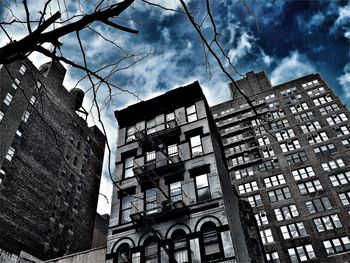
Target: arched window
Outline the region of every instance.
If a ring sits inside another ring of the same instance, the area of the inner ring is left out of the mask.
[[[173,252],[174,257],[178,263],[184,263],[188,262],[188,254],[186,238],[186,234],[184,230],[180,229],[176,230],[175,230],[171,236],[171,238],[173,242]]]
[[[159,263],[158,252],[158,243],[156,238],[154,237],[149,237],[145,242],[145,263]]]
[[[203,243],[205,255],[206,260],[209,260],[221,258],[221,254],[219,242],[219,238],[217,233],[215,224],[212,222],[206,222],[201,226],[201,230],[203,237]]]
[[[125,244],[120,245],[117,251],[117,256],[114,260],[113,263],[126,263],[130,262],[130,248],[128,244],[124,243]]]

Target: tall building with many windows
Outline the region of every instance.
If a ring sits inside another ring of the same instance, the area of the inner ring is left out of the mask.
[[[74,89],[69,92],[62,86],[65,70],[61,64],[55,61],[42,65],[39,71],[28,61],[19,61],[10,65],[0,67],[0,253],[3,257],[4,251],[16,255],[23,251],[43,260],[91,248],[104,151],[105,138],[96,126],[88,127],[86,121],[76,113],[81,110],[84,93],[80,90]]]
[[[232,99],[211,108],[214,117],[221,134],[232,182],[241,196],[247,199],[253,208],[267,256],[268,262],[348,262],[350,255],[349,224],[350,220],[349,210],[350,198],[350,134],[349,111],[329,87],[319,74],[313,74],[278,85],[273,87],[264,72],[257,73],[249,72],[246,77],[236,82],[238,87],[248,96],[253,107],[230,85]]]
[[[175,89],[153,99],[136,104],[115,112],[119,125],[119,133],[116,163],[116,181],[113,192],[112,207],[107,245],[107,262],[148,262],[160,263],[174,262],[263,262],[262,247],[255,222],[249,206],[246,202],[240,202],[237,193],[231,184],[219,136],[207,102],[197,81],[189,85]]]

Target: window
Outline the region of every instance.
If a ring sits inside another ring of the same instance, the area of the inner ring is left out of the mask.
[[[264,182],[266,186],[266,188],[283,184],[287,183],[286,182],[284,177],[283,174],[280,174],[273,176],[265,178],[264,177]]]
[[[273,243],[274,242],[274,238],[273,238],[271,229],[264,229],[266,230],[261,230],[260,233],[260,237],[261,235],[262,242],[264,245],[269,243]]]
[[[315,226],[318,232],[322,232],[327,230],[331,230],[336,228],[340,228],[343,227],[343,226],[339,218],[338,214],[332,214],[334,215],[329,215],[313,219]]]
[[[294,153],[295,154],[286,155],[286,159],[289,165],[296,164],[296,163],[308,161],[308,158],[305,152],[303,150],[302,152]]]
[[[310,111],[306,112],[305,112],[298,115],[295,115],[295,117],[297,121],[297,122],[301,122],[309,120],[314,118],[314,116],[312,112]]]
[[[197,118],[196,106],[194,105],[191,106],[186,108],[187,121],[190,122],[192,122],[198,119]]]
[[[210,262],[212,260],[216,259],[221,258],[221,255],[219,243],[219,239],[216,228],[215,224],[211,222],[207,222],[202,225],[201,229],[200,229],[203,236],[203,241],[205,256],[206,261]]]
[[[321,163],[321,165],[324,171],[329,171],[333,170],[338,169],[345,166],[345,164],[342,158],[338,158],[338,159],[323,163]]]
[[[303,195],[310,193],[317,192],[315,191],[323,190],[323,189],[322,185],[318,179],[314,180],[302,183],[299,183],[298,186],[300,193]]]
[[[265,136],[258,138],[258,142],[260,146],[261,146],[265,145],[270,144],[269,138],[265,135]]]
[[[271,101],[275,99],[275,94],[271,94],[266,96],[265,97],[266,102],[267,101]]]
[[[311,145],[314,144],[319,143],[324,141],[329,140],[329,138],[326,132],[321,132],[319,133],[309,134],[307,137],[308,140]]]
[[[319,106],[328,102],[331,102],[332,100],[331,96],[329,95],[325,95],[327,96],[318,97],[320,98],[313,99],[313,102],[315,106]]]
[[[22,132],[19,130],[16,131],[16,136],[19,137],[23,136],[22,135]]]
[[[307,235],[303,222],[297,222],[299,223],[295,223],[283,226],[280,227],[281,232],[284,239],[288,239]]]
[[[262,148],[263,157],[266,158],[273,156],[275,156],[275,153],[272,147],[265,147],[267,148]]]
[[[290,192],[289,187],[285,187],[270,191],[267,192],[267,193],[271,202],[275,202],[287,199],[292,198],[292,196]]]
[[[241,128],[241,126],[239,125],[234,125],[236,126],[229,127],[224,129],[224,134],[227,134],[232,132]]]
[[[308,105],[306,104],[308,103],[302,103],[300,104],[299,104],[295,106],[291,106],[290,109],[293,114],[299,112],[309,109]]]
[[[7,93],[6,98],[5,96],[4,103],[7,105],[9,105],[11,102],[13,98],[13,96],[9,93]]]
[[[296,205],[288,205],[290,206],[285,206],[280,208],[274,209],[274,211],[277,221],[281,221],[288,220],[295,217],[299,216],[298,209],[297,211]]]
[[[316,156],[319,157],[325,155],[323,156],[327,156],[335,152],[337,152],[337,150],[334,145],[335,144],[327,144],[329,145],[324,145],[317,147],[316,146],[313,150]]]
[[[150,152],[146,152],[146,162],[148,162],[152,161],[156,159],[156,152],[154,151],[148,151]]]
[[[252,176],[254,175],[253,168],[251,167],[247,167],[249,168],[245,168],[235,171],[235,178],[238,179],[243,178],[248,176]]]
[[[329,178],[333,186],[338,186],[348,184],[350,183],[350,171],[345,171],[347,172],[339,173],[334,175],[330,175]]]
[[[6,157],[7,160],[11,161],[14,155],[15,151],[15,149],[11,146],[10,146],[8,151]]]
[[[286,96],[291,95],[297,92],[297,88],[296,87],[292,87],[294,88],[291,88],[284,90],[280,92],[282,96]]]
[[[266,225],[269,223],[265,212],[259,212],[259,213],[254,215],[257,223],[259,225],[257,226]]]
[[[0,124],[4,116],[4,114],[1,110],[0,113]]]
[[[177,182],[171,183],[169,186],[170,198],[172,202],[181,201],[182,199],[182,194],[181,181],[179,181]]]
[[[22,117],[22,121],[26,123],[28,120],[30,115],[29,111],[26,110],[23,115]]]
[[[130,195],[125,195],[127,196],[123,196],[120,201],[120,211],[121,209],[120,218],[120,222],[121,224],[126,223],[131,221],[130,217],[131,211],[133,206],[132,205],[133,200],[134,202],[134,197]]]
[[[135,140],[135,136],[136,128],[135,126],[131,126],[127,128],[126,135],[126,142],[130,142]]]
[[[319,81],[318,80],[315,80],[302,84],[302,86],[305,90],[306,89],[313,87],[319,84]]]
[[[348,126],[339,126],[341,127],[336,127],[336,132],[338,137],[345,135],[346,135],[350,134],[350,130],[349,130]]]
[[[290,125],[287,119],[281,119],[283,120],[279,120],[275,122],[272,122],[271,124],[271,128],[274,130],[276,130],[287,127]]]
[[[339,104],[332,104],[325,107],[321,108],[319,108],[319,110],[321,114],[322,115],[326,115],[332,112],[340,110],[339,106],[337,105]]]
[[[241,156],[239,156],[232,158],[231,159],[232,166],[236,166],[242,164],[243,164],[248,161],[249,161],[249,156],[243,155]]]
[[[19,84],[20,84],[20,80],[17,78],[14,79],[15,83],[11,83],[13,84],[11,85],[13,89],[17,90],[15,89],[17,89]]]
[[[152,119],[147,121],[146,124],[146,132],[147,134],[151,134],[155,132],[156,130],[156,119],[154,118]]]
[[[292,104],[292,103],[294,104],[302,100],[302,95],[300,94],[291,94],[289,95],[284,97],[285,102],[288,104]]]
[[[226,149],[226,154],[237,153],[241,152],[247,149],[246,144],[241,144],[237,145],[233,147],[231,147]]]
[[[155,263],[159,262],[158,249],[158,243],[156,238],[154,237],[150,237],[146,239],[145,244],[145,263]]]
[[[177,263],[178,262],[188,262],[188,255],[186,238],[186,234],[184,230],[180,229],[176,230],[175,230],[171,236],[171,239],[173,242],[174,257]]]
[[[343,236],[343,237],[331,239],[332,240],[327,240],[323,241],[323,244],[326,250],[327,254],[328,255],[332,255],[342,253],[346,251],[350,251],[350,241],[348,236]]]
[[[269,105],[269,108],[272,109],[276,109],[280,107],[280,105],[278,101],[273,101],[275,102],[271,102]]]
[[[130,262],[130,248],[128,244],[124,243],[125,244],[120,245],[117,251],[117,262],[115,263],[126,263]]]
[[[309,167],[306,167],[294,170],[292,172],[293,177],[295,181],[299,181],[300,180],[309,178],[315,176],[315,173],[312,167],[311,166],[307,166]]]
[[[320,87],[312,90],[309,90],[307,93],[309,97],[313,97],[318,96],[326,92],[325,88],[324,87]]]
[[[295,136],[294,131],[291,129],[287,129],[289,130],[285,130],[278,132],[275,134],[278,141],[284,140]]]
[[[282,150],[282,152],[286,152],[295,150],[301,148],[301,146],[298,140],[299,139],[294,139],[296,140],[291,140],[285,143],[280,144],[280,146]]]
[[[272,252],[271,252],[264,254],[266,255],[267,263],[279,263],[281,262],[279,258],[278,252],[276,251]]]
[[[249,182],[244,184],[238,185],[238,188],[239,194],[244,194],[249,192],[258,190],[258,188],[257,181],[251,181],[253,182]]]
[[[145,210],[147,215],[151,214],[156,213],[158,209],[157,208],[157,189],[155,188],[150,188],[152,189],[147,189],[145,192]]]
[[[343,144],[345,148],[350,148],[350,138],[346,138],[348,139],[342,140],[342,144]],[[1,117],[0,119],[1,121]]]
[[[167,148],[167,152],[169,157],[173,156],[177,156],[178,154],[178,148],[177,144],[171,144],[173,145],[169,145]]]
[[[201,139],[200,135],[196,135],[198,136],[191,137],[190,140],[191,149],[192,157],[195,157],[203,154],[203,150],[202,146]]]
[[[134,176],[133,168],[134,166],[134,157],[129,157],[124,160],[124,179],[129,178]]]
[[[285,116],[285,114],[283,110],[281,109],[277,110],[279,111],[273,111],[268,114],[269,119],[270,118],[277,119]]]
[[[237,134],[239,135],[232,136],[228,138],[227,138],[225,143],[228,144],[240,141],[243,139],[243,135],[241,134]]]
[[[330,126],[341,123],[348,120],[347,115],[346,117],[345,113],[339,113],[341,114],[337,114],[327,117],[326,119],[328,123]]]
[[[332,209],[332,206],[328,198],[329,197],[321,197],[323,198],[315,199],[314,199],[305,203],[309,213],[311,214],[314,213],[318,212],[322,212],[326,210]]]
[[[22,64],[20,68],[19,73],[22,75],[24,75],[26,71],[26,66]]]
[[[262,202],[260,194],[255,194],[257,195],[248,196],[247,199],[251,206],[253,207],[257,207],[262,205]]]
[[[210,199],[211,199],[211,193],[210,191],[208,178],[207,174],[202,174],[204,175],[199,175],[195,177],[195,183],[196,187],[197,199],[198,202],[203,201]]]
[[[261,120],[258,119],[258,120],[255,119],[251,121],[252,128],[253,127],[260,125],[261,125]]]
[[[30,100],[30,104],[34,105],[36,101],[36,97],[34,96],[32,96]]]
[[[172,112],[165,115],[166,124],[166,128],[173,128],[173,125],[171,124],[173,120],[174,122],[175,118],[175,114],[176,113]]]
[[[306,261],[311,260],[316,258],[316,256],[313,248],[311,244],[308,244],[306,245],[295,247],[288,249],[288,253],[291,261],[293,263],[297,263]]]
[[[313,121],[315,122],[310,122],[300,126],[304,134],[315,131],[318,129],[321,129],[321,127],[318,121]]]
[[[276,158],[276,159],[266,161],[260,164],[259,165],[258,167],[261,172],[265,171],[279,168],[280,167],[277,159],[275,156],[274,158]]]
[[[343,205],[345,206],[350,204],[350,192],[342,192],[344,193],[339,193],[338,195]]]

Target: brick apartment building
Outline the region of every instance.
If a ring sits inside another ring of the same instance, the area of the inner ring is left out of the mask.
[[[119,132],[116,162],[116,183],[113,190],[112,207],[107,245],[107,262],[149,262],[194,262],[264,262],[262,247],[253,215],[247,202],[240,202],[237,193],[231,185],[219,135],[207,103],[198,82],[169,91],[162,95],[115,112],[119,125]]]
[[[28,61],[19,61],[8,66],[9,74],[4,66],[0,67],[0,225],[0,250],[18,255],[20,251],[24,251],[43,260],[91,248],[104,151],[105,138],[96,126],[88,127],[86,121],[75,112],[80,111],[84,94],[81,90],[74,89],[69,92],[62,86],[65,70],[62,65],[57,62],[46,63],[38,70]]]
[[[250,107],[242,96],[230,85],[232,97],[229,101],[213,106],[211,110],[221,134],[232,182],[241,196],[247,199],[253,208],[267,256],[268,262],[348,262],[350,258],[349,224],[350,220],[349,210],[350,198],[350,157],[349,153],[350,143],[350,115],[348,110],[319,74],[313,74],[278,85],[273,87],[264,72],[257,73],[249,72],[246,77],[236,82],[239,88],[248,96],[254,107]]]

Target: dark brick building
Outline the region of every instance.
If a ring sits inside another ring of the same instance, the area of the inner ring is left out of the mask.
[[[198,83],[195,82],[189,85],[172,90],[162,95],[115,112],[119,125],[119,133],[116,163],[116,184],[113,191],[112,208],[107,245],[107,262],[161,263],[172,262],[263,262],[263,250],[253,215],[247,202],[240,202],[236,191],[231,185],[220,138],[206,100]]]
[[[232,96],[231,100],[212,107],[211,109],[221,134],[232,182],[241,196],[246,198],[253,208],[267,255],[268,262],[348,262],[350,258],[349,224],[350,220],[349,210],[350,198],[350,157],[349,153],[350,143],[350,115],[348,110],[319,74],[313,74],[272,87],[264,72],[257,73],[249,72],[245,77],[236,83],[250,99],[255,107],[250,107],[242,96],[230,86]]]
[[[41,259],[51,258],[88,249],[92,246],[93,233],[104,151],[105,139],[103,135],[96,126],[88,127],[86,121],[76,113],[80,108],[84,95],[82,91],[75,89],[69,92],[62,86],[65,70],[62,65],[57,62],[44,63],[38,71],[29,61],[19,61],[8,66],[11,77],[4,67],[0,67],[0,187],[0,249],[17,255],[22,250]]]

